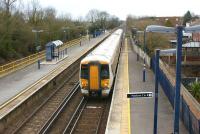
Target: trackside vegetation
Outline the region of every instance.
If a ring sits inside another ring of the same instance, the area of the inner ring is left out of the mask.
[[[0,0],[0,65],[5,64],[11,61],[27,56],[36,52],[36,47],[40,45],[43,50],[46,43],[54,40],[58,40],[67,41],[86,35],[86,33],[93,34],[95,31],[107,29],[111,29],[117,26],[119,26],[120,22],[118,18],[104,11],[100,11],[95,9],[90,10],[85,17],[79,16],[81,17],[74,18],[68,13],[58,14],[56,10],[52,7],[42,7],[39,2],[39,0],[31,0],[28,2],[20,0]],[[32,31],[40,31],[37,35]]]

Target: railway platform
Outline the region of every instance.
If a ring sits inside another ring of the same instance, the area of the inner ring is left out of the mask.
[[[80,44],[75,45],[69,48],[68,47],[67,53],[68,57],[67,57],[58,63],[56,64],[41,64],[40,69],[38,69],[38,64],[36,63],[28,66],[24,68],[12,73],[0,78],[0,95],[1,93],[0,100],[0,106],[10,99],[18,94],[22,91],[24,90],[35,83],[50,72],[64,63],[71,64],[71,62],[75,61],[80,55],[84,53],[90,49],[108,35],[110,33],[106,33],[104,34],[99,36],[95,38],[92,38],[90,41],[88,40],[83,41],[80,47]]]
[[[143,64],[143,60],[137,61],[137,57],[136,54],[132,48],[131,43],[126,39],[122,49],[116,81],[115,88],[113,92],[113,96],[109,115],[107,123],[106,134],[153,134],[153,126],[154,104],[154,98],[140,98],[128,99],[126,95],[129,92],[142,92],[140,91],[149,92],[154,92],[154,76],[153,72],[149,69],[147,69],[147,73],[146,82],[143,82],[142,75]],[[158,122],[158,134],[171,134],[173,131],[173,110],[171,105],[164,93],[161,87],[159,87]],[[180,134],[189,134],[182,122],[180,120]]]

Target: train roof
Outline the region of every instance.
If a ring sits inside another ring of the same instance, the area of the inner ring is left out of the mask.
[[[117,30],[113,33],[95,49],[84,58],[81,62],[81,63],[91,61],[99,61],[109,63],[112,59],[115,52],[117,48],[117,46],[119,42],[123,31],[121,30],[123,29],[119,29]]]

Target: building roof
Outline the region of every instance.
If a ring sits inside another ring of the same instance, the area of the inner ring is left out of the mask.
[[[59,40],[55,40],[57,41],[52,41],[46,44],[46,46],[51,46],[58,47],[64,44],[63,43],[63,42]]]
[[[186,37],[192,37],[192,33],[187,33],[183,31],[183,36]]]
[[[177,43],[177,40],[169,40],[171,44],[172,43]]]
[[[182,45],[182,47],[189,48],[200,48],[200,42],[189,42],[187,43]]]
[[[54,41],[51,42],[55,45],[55,47],[61,46],[63,43],[62,41],[58,40]]]

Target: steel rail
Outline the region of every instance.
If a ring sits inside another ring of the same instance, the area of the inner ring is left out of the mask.
[[[50,128],[50,126],[51,128],[54,122],[62,112],[70,101],[75,94],[79,91],[80,87],[79,83],[77,83],[67,96],[64,98],[62,102],[57,109],[47,121],[44,126],[40,129],[39,134],[46,134]]]
[[[69,82],[69,79],[67,79],[67,81],[66,79],[64,83],[63,81],[63,84],[58,87],[44,102],[31,113],[33,114],[30,114],[28,118],[25,118],[27,119],[23,121],[21,125],[12,132],[12,134],[14,134],[18,132],[28,120],[34,116],[37,112],[39,110],[54,96],[59,90],[59,89],[63,87],[65,83],[66,84],[68,80]],[[75,71],[75,72],[70,75],[72,76],[78,71]],[[78,83],[79,86],[79,84],[77,81],[76,87]]]
[[[76,125],[76,124],[80,117],[82,112],[83,112],[84,109],[87,103],[87,99],[85,98],[83,98],[79,104],[76,110],[72,116],[70,120],[66,126],[65,131],[64,129],[63,134],[67,134],[67,130],[68,132],[69,130],[70,125],[73,125],[72,129],[71,128],[70,134],[72,133],[72,131]],[[75,119],[75,123],[73,124],[72,123]],[[76,117],[77,115],[77,119]]]

